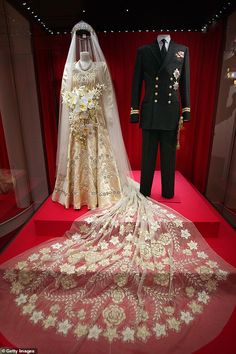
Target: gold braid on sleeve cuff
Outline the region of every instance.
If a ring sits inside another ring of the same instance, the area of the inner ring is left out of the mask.
[[[131,113],[131,115],[135,114],[139,114],[139,109],[134,109],[131,107],[130,115]]]
[[[186,112],[190,112],[190,107],[186,107],[182,108],[182,113]]]

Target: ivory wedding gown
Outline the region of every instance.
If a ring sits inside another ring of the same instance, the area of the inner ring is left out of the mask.
[[[119,133],[116,121],[108,122],[115,115],[105,114],[109,138],[104,133],[102,151],[108,154],[114,180],[114,190],[121,186],[121,194],[119,200],[108,207],[93,210],[74,221],[71,228],[64,236],[55,238],[28,250],[0,265],[0,328],[4,336],[17,347],[36,347],[39,354],[157,354],[189,354],[210,341],[222,330],[233,310],[236,302],[236,270],[216,254],[209,246],[192,222],[170,208],[140,194],[139,185],[130,178],[123,179],[121,166],[125,159],[120,159],[122,146],[114,143]],[[96,37],[90,26],[81,22],[77,27],[90,29],[94,48],[99,48]],[[114,113],[115,102],[107,102],[107,106],[114,107],[107,111]],[[66,162],[66,156],[62,155],[63,163]],[[75,34],[71,42],[75,44]],[[71,48],[69,54],[74,59]]]
[[[107,87],[103,85],[106,81],[106,68],[105,63],[92,63],[88,70],[83,70],[79,61],[74,64],[72,78],[72,86],[70,90],[62,92],[65,103],[69,105],[70,111],[69,115],[70,125],[69,139],[67,150],[67,165],[66,174],[58,174],[56,180],[55,187],[51,198],[68,208],[72,205],[75,209],[79,209],[85,204],[90,210],[99,207],[103,207],[112,204],[120,198],[121,194],[121,187],[119,181],[117,168],[109,140],[109,136],[106,125],[106,120],[104,116],[104,108],[106,93]]]

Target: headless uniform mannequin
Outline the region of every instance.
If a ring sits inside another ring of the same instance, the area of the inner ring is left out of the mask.
[[[160,136],[159,143],[162,139],[161,145],[175,145],[176,135],[176,131],[164,132],[165,136],[163,137],[162,138],[162,133],[160,130]],[[163,180],[163,173],[162,176],[162,186],[163,184],[162,192],[162,196],[166,198],[172,198],[174,193],[174,185],[172,186],[168,184],[170,183],[166,184]],[[157,40],[160,50],[161,51],[164,44],[163,44],[162,40],[165,39],[165,43],[166,53],[168,50],[171,39],[170,35],[167,34],[157,35]],[[168,161],[169,157],[172,161],[173,159],[174,150],[172,148],[172,151],[169,151],[165,153],[165,158],[161,157],[161,169],[164,170],[168,169],[167,164],[168,166]],[[151,173],[149,176],[143,176],[143,172],[141,175],[141,188],[140,190],[145,196],[149,194],[142,185],[151,184],[150,179],[152,180],[153,177]],[[145,166],[148,161],[145,157],[144,158],[142,162],[142,170],[145,169],[149,168]],[[143,155],[147,156],[149,152],[148,150],[144,152],[143,151]],[[147,140],[151,139],[152,141],[152,136],[148,135]],[[172,178],[172,184],[174,183],[173,176]],[[143,136],[147,133],[145,132],[144,131]],[[172,163],[172,170],[174,166]],[[174,171],[172,171],[172,176],[174,173]],[[171,191],[170,193],[169,195],[169,190]],[[169,177],[168,175],[168,179],[169,181]]]
[[[142,46],[137,49],[136,61],[134,71],[132,89],[130,120],[131,124],[140,122],[140,126],[142,130],[142,158],[141,169],[140,192],[145,196],[150,196],[153,178],[155,169],[158,146],[160,147],[161,177],[162,190],[161,193],[164,198],[172,198],[174,194],[175,166],[176,158],[176,149],[178,146],[178,140],[179,128],[181,120],[181,108],[184,121],[188,121],[190,117],[189,61],[188,48],[184,45],[173,42],[168,34],[159,34],[153,43]],[[145,84],[145,93],[141,102],[141,90],[143,81]]]

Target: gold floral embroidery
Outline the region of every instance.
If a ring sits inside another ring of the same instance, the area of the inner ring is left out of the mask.
[[[50,315],[43,321],[43,327],[46,329],[50,327],[55,327],[57,318]]]
[[[78,311],[77,316],[80,320],[84,320],[86,316],[86,311],[84,309],[80,309],[82,310]]]
[[[67,335],[67,334],[69,330],[72,326],[72,325],[66,318],[66,320],[59,322],[58,325],[57,331],[63,335]]]
[[[85,325],[83,325],[79,323],[76,327],[74,332],[77,337],[85,336],[88,332],[88,327]]]
[[[190,286],[192,287],[186,287],[185,291],[186,291],[187,296],[191,298],[192,297],[194,296],[195,291],[194,287]]]
[[[118,289],[114,289],[111,294],[111,296],[113,300],[115,303],[119,303],[122,302],[125,296],[123,291],[122,288],[116,288]]]
[[[168,286],[169,284],[170,278],[170,274],[166,273],[157,273],[159,274],[155,274],[153,279],[156,284],[160,284],[162,286]]]
[[[149,260],[152,255],[151,249],[149,245],[143,244],[142,246],[141,244],[140,252],[142,256],[145,260]]]
[[[75,288],[77,285],[78,284],[73,277],[74,276],[66,275],[68,276],[63,276],[56,281],[55,286],[58,287],[61,285],[62,287],[63,288],[68,290],[69,289]]]
[[[123,341],[126,342],[134,342],[135,331],[129,327],[126,327],[122,332],[123,337]]]
[[[117,285],[121,287],[125,285],[126,284],[128,280],[128,276],[126,274],[120,273],[121,274],[116,274],[114,278],[114,281]]]
[[[102,329],[96,325],[93,326],[93,327],[89,329],[88,338],[89,339],[93,339],[97,340],[99,337],[102,331]]]
[[[21,270],[19,273],[19,281],[22,285],[26,285],[30,283],[34,278],[35,277],[34,273],[27,270]]]
[[[14,294],[19,294],[24,288],[24,286],[21,286],[23,285],[19,283],[21,282],[14,281],[11,286],[11,290],[10,292]]]
[[[116,330],[116,328],[108,327],[106,327],[108,328],[104,331],[103,336],[107,338],[109,342],[111,342],[117,338],[118,338],[117,328]]]
[[[196,269],[196,270],[200,276],[200,277],[203,281],[208,280],[212,277],[213,273],[212,269],[208,268],[210,267],[205,266],[201,266],[197,268]]]
[[[32,313],[36,306],[32,304],[28,304],[24,306],[23,305],[22,312],[23,315],[30,314]]]
[[[162,324],[156,323],[154,328],[153,329],[155,333],[157,338],[163,337],[167,335],[166,328],[166,326]]]
[[[109,326],[113,325],[117,326],[118,325],[126,318],[124,310],[120,307],[116,305],[110,305],[103,311],[103,315],[105,323]]]
[[[164,308],[164,313],[165,311],[166,315],[171,316],[173,316],[175,310],[174,307],[170,306],[168,306]]]
[[[181,325],[180,321],[178,321],[175,317],[171,317],[173,318],[167,319],[167,321],[170,329],[172,329],[174,331],[179,332],[180,328],[180,323]]]
[[[161,243],[157,242],[155,243],[153,243],[152,248],[152,254],[156,257],[160,257],[165,256],[166,252],[165,248]]]
[[[43,312],[41,311],[34,311],[29,319],[35,324],[42,320],[44,316],[43,317]]]
[[[160,243],[163,245],[167,245],[171,243],[171,234],[169,233],[164,233],[160,235]]]
[[[207,281],[206,285],[206,289],[210,292],[215,291],[218,287],[218,282],[216,280],[212,279],[211,279]]]
[[[181,311],[181,315],[180,319],[187,324],[189,324],[194,318],[189,311]]]
[[[56,314],[60,311],[60,307],[57,303],[56,305],[51,306],[50,311],[51,313]]]
[[[139,326],[137,329],[137,337],[141,340],[145,342],[147,341],[148,337],[150,337],[151,334],[146,325],[142,325],[143,326]]]
[[[195,301],[194,301],[189,304],[188,305],[191,309],[193,313],[193,314],[198,313],[202,313],[203,309],[203,306],[198,303]]]

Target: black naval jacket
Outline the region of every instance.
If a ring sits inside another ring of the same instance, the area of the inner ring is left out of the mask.
[[[186,121],[190,120],[190,112],[189,57],[189,51],[186,46],[170,41],[168,50],[164,60],[162,63],[160,48],[156,39],[154,43],[138,48],[133,80],[130,119],[131,123],[138,123],[140,117],[140,125],[142,129],[151,129],[174,130],[178,127],[180,116],[180,100],[181,102],[183,120]],[[145,94],[140,108],[140,102],[143,80],[145,84]]]

